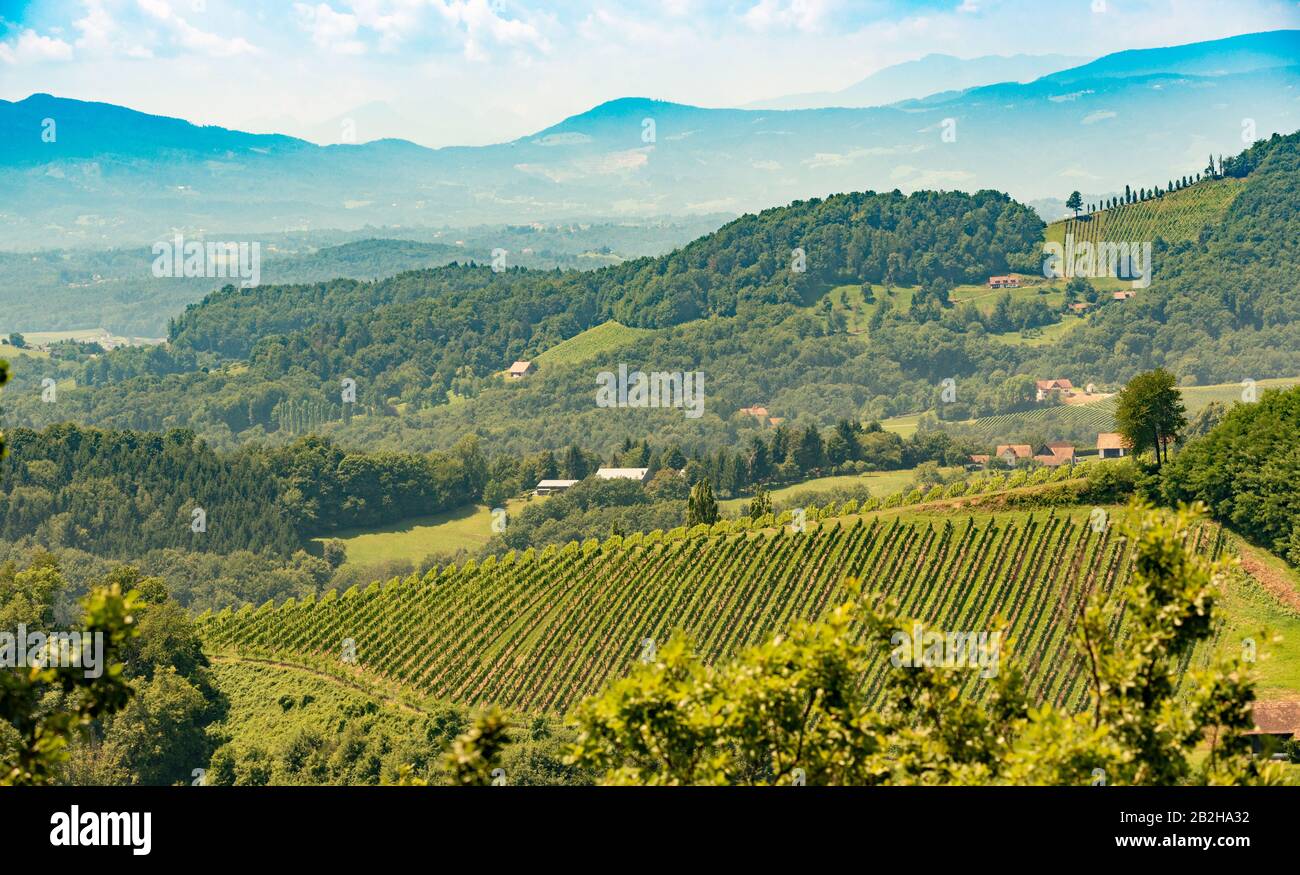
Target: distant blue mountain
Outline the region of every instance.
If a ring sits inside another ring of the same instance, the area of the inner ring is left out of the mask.
[[[1217,40],[1170,47],[1123,51],[1109,54],[1089,63],[1049,75],[1044,78],[1057,83],[1068,83],[1104,77],[1126,77],[1151,75],[1161,73],[1178,73],[1205,76],[1222,76],[1278,67],[1288,67],[1300,63],[1300,30],[1277,31],[1242,35]]]
[[[140,113],[125,108],[42,95],[0,104],[0,248],[150,242],[178,229],[190,234],[409,224],[439,225],[746,211],[846,190],[1000,189],[1023,200],[1062,198],[1075,188],[1088,195],[1159,185],[1204,167],[1210,154],[1235,154],[1252,126],[1257,137],[1300,129],[1300,52],[1295,51],[1300,32],[1284,31],[1170,48],[1123,52],[1026,83],[1005,82],[878,107],[793,110],[709,109],[636,97],[610,101],[529,136],[493,146],[428,149],[400,139],[327,147],[280,135],[256,135]],[[40,137],[45,118],[56,122],[54,143]]]
[[[1036,55],[988,56],[966,59],[943,54],[930,54],[918,59],[886,67],[847,87],[836,91],[803,93],[758,101],[745,105],[746,109],[800,109],[834,107],[871,107],[1002,82],[1027,82],[1051,73],[1079,65],[1088,59],[1063,55]]]

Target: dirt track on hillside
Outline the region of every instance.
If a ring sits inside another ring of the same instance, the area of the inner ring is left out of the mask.
[[[1300,595],[1284,574],[1255,558],[1243,549],[1240,558],[1242,569],[1280,601],[1300,613]]]

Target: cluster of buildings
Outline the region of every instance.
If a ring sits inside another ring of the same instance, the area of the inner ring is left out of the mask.
[[[739,412],[754,418],[760,423],[774,428],[784,421],[783,417],[771,417],[768,410],[765,406],[750,406],[752,407],[740,408]]]
[[[597,469],[595,476],[601,479],[609,480],[622,479],[633,480],[639,483],[645,483],[649,472],[648,468],[602,468]],[[576,479],[543,479],[536,486],[534,493],[539,496],[561,493],[567,490],[580,481]]]
[[[999,444],[992,455],[978,454],[970,456],[971,468],[988,468],[996,463],[1011,468],[1024,464],[1037,464],[1054,468],[1063,465],[1073,465],[1077,460],[1076,447],[1070,443],[1055,441],[1035,447],[1029,444]],[[1121,458],[1131,450],[1131,446],[1119,433],[1097,433],[1097,451],[1100,459]]]

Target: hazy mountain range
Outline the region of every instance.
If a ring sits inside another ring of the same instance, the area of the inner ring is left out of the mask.
[[[11,249],[80,244],[99,245],[157,240],[177,229],[190,234],[414,224],[433,225],[748,211],[845,190],[1002,189],[1023,200],[1062,198],[1075,188],[1089,195],[1158,184],[1205,167],[1209,155],[1237,153],[1246,139],[1300,129],[1300,31],[1279,31],[1177,47],[1120,52],[1025,83],[1003,82],[876,107],[786,110],[710,109],[633,97],[610,101],[537,133],[494,146],[429,149],[402,140],[323,146],[281,135],[256,135],[41,94],[0,107],[0,246]]]
[[[1001,82],[1028,82],[1048,74],[1084,63],[1089,59],[1063,55],[1039,55],[985,56],[967,60],[943,54],[929,54],[919,59],[887,67],[841,90],[795,94],[749,103],[742,108],[755,109],[803,109],[833,107],[870,107]]]

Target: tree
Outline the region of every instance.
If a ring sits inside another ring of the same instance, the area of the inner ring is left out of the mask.
[[[687,503],[687,511],[686,526],[691,527],[702,524],[711,525],[719,520],[719,510],[708,478],[704,477],[692,487]]]
[[[118,585],[95,589],[81,601],[85,613],[79,629],[84,634],[103,636],[102,670],[95,675],[79,665],[3,669],[0,673],[0,720],[12,727],[14,737],[0,756],[0,785],[36,785],[53,783],[63,762],[67,759],[69,744],[96,721],[124,709],[134,692],[124,677],[119,655],[137,633],[133,612],[136,593],[122,594]]]
[[[1179,438],[1181,431],[1187,426],[1186,412],[1173,374],[1162,368],[1136,375],[1118,395],[1115,416],[1119,433],[1127,439],[1136,453],[1153,449],[1158,468],[1167,458],[1169,445]]]
[[[1234,530],[1300,565],[1300,455],[1294,451],[1296,433],[1300,433],[1300,387],[1283,391],[1266,391],[1253,403],[1240,403],[1214,412],[1223,418],[1205,436],[1189,440],[1176,457],[1161,472],[1161,492],[1166,501],[1202,501],[1208,505],[1217,519],[1233,526]],[[1189,431],[1206,425],[1199,415]]]
[[[1073,210],[1076,218],[1082,206],[1082,200],[1080,192],[1076,190],[1070,194],[1065,204],[1066,208]]]
[[[742,515],[755,520],[772,512],[772,506],[769,491],[759,484],[755,489],[753,498]]]
[[[1230,566],[1193,553],[1187,547],[1196,518],[1191,511],[1154,511],[1139,506],[1128,529],[1135,548],[1136,571],[1122,593],[1090,595],[1077,643],[1088,669],[1092,707],[1078,714],[1028,700],[1021,670],[995,647],[980,649],[983,698],[962,693],[972,686],[966,673],[894,658],[913,627],[889,602],[874,610],[877,598],[849,579],[848,598],[816,623],[802,623],[721,665],[708,666],[676,635],[646,663],[577,708],[578,735],[568,762],[593,769],[606,784],[916,784],[1087,785],[1100,770],[1111,785],[1274,783],[1281,779],[1276,767],[1253,758],[1246,735],[1254,689],[1241,659],[1220,659],[1204,669],[1180,670],[1195,646],[1213,636],[1217,592]],[[869,708],[861,678],[884,658],[890,660],[879,710]],[[1109,634],[1126,611],[1122,635]],[[1209,739],[1208,756],[1197,757],[1197,749]]]
[[[489,785],[497,776],[493,774],[503,751],[511,742],[509,720],[500,710],[493,708],[476,718],[467,732],[457,737],[443,761],[450,775],[449,782],[457,786]]]
[[[810,423],[799,432],[794,450],[794,459],[800,470],[805,473],[809,472],[821,467],[825,460],[825,453],[824,446],[819,430],[816,425]]]
[[[747,460],[749,482],[754,483],[762,482],[772,475],[767,445],[761,435],[753,435],[750,441]]]

